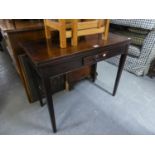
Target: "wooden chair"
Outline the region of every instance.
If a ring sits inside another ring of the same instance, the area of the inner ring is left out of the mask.
[[[107,41],[109,29],[109,21],[108,19],[102,20],[103,19],[87,20],[73,19],[67,20],[69,19],[64,19],[52,20],[46,19],[44,20],[45,30],[45,34],[47,39],[51,39],[51,30],[54,29],[59,31],[60,43],[60,47],[62,48],[66,48],[67,44],[67,38],[71,38],[71,42],[72,46],[77,46],[78,42],[78,37],[87,35],[98,34],[102,34],[103,36],[102,38]]]

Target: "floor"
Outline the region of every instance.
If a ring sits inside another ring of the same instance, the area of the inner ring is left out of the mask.
[[[86,80],[82,81],[76,85],[75,89],[69,92],[65,91],[62,91],[54,95],[54,102],[57,126],[58,130],[57,134],[118,134],[116,135],[125,134],[155,134],[155,79],[151,79],[148,77],[138,77],[125,71],[124,70],[117,93],[115,97],[111,96],[112,88],[114,83],[117,67],[104,62],[98,64],[98,79],[95,84],[92,83]],[[52,131],[48,112],[46,104],[42,109],[37,102],[33,104],[29,104],[20,80],[7,54],[0,52],[0,134],[25,134],[23,135],[32,134],[53,134]]]

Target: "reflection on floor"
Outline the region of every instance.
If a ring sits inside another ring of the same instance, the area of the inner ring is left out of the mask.
[[[88,81],[82,81],[76,85],[75,89],[69,92],[62,91],[54,95],[54,102],[56,117],[58,131],[57,134],[155,134],[155,120],[154,122],[155,114],[155,79],[151,79],[147,77],[138,77],[123,70],[123,73],[117,93],[115,97],[112,96],[95,85]],[[53,134],[51,128],[50,121],[46,105],[42,109],[37,102],[30,105],[27,100],[26,95],[19,78],[7,54],[0,52],[0,134]],[[98,64],[98,72],[99,74],[97,84],[101,84],[106,90],[111,91],[115,77],[117,67],[104,62]]]

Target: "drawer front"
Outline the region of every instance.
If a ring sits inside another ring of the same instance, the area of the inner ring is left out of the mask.
[[[93,64],[99,61],[106,59],[107,55],[108,52],[106,51],[102,52],[101,52],[95,55],[91,56],[85,57],[83,61],[84,63],[84,65],[91,64]]]
[[[98,50],[98,53],[94,55],[85,57],[83,60],[83,63],[84,65],[93,64],[98,62],[109,58],[123,53],[125,51],[125,47],[120,46],[122,47],[118,47],[106,49],[102,49],[102,48]]]

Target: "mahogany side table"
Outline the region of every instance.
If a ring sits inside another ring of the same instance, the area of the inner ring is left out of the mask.
[[[59,48],[58,44],[53,44],[48,40],[41,40],[26,42],[21,42],[20,44],[23,49],[27,55],[30,67],[33,75],[36,75],[41,79],[44,89],[46,95],[47,103],[53,129],[54,133],[57,131],[55,117],[53,101],[52,96],[52,87],[50,82],[50,78],[54,77],[61,74],[75,70],[87,65],[94,65],[95,69],[97,62],[102,61],[117,55],[121,55],[116,78],[113,91],[113,96],[115,95],[117,90],[120,79],[125,62],[128,51],[128,47],[132,39],[126,37],[120,36],[114,34],[110,34],[108,40],[103,41],[99,35],[88,36],[80,41],[77,47],[69,46],[64,49]],[[34,76],[33,82],[38,85],[37,81]],[[40,96],[41,103],[42,101]],[[94,79],[95,81],[95,74]],[[38,93],[39,96],[39,90]]]

